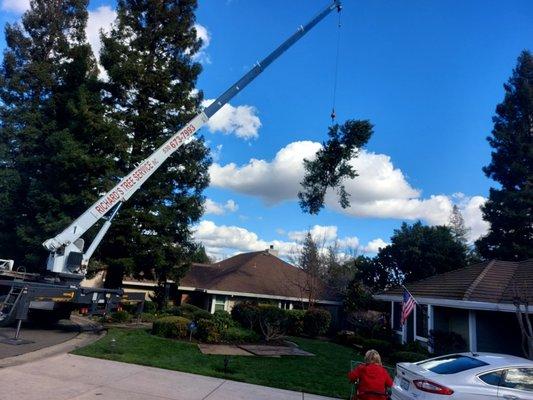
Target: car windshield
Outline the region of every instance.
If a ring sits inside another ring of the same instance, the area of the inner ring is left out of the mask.
[[[423,368],[438,374],[452,374],[487,365],[488,364],[480,360],[470,357],[462,355],[453,355],[449,356],[446,356],[423,362],[417,365]]]

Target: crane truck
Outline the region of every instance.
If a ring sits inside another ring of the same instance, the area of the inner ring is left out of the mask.
[[[21,322],[27,320],[34,313],[44,312],[50,319],[67,318],[72,310],[83,308],[89,309],[90,313],[107,312],[117,307],[124,294],[121,290],[115,290],[85,287],[81,284],[86,273],[89,260],[109,229],[113,220],[122,206],[154,173],[179,147],[191,140],[194,134],[218,111],[260,74],[268,66],[316,25],[334,10],[341,11],[341,0],[334,0],[305,25],[301,25],[289,38],[262,60],[258,62],[241,78],[224,92],[212,103],[200,112],[149,156],[140,163],[127,175],[60,233],[42,243],[49,252],[45,274],[31,274],[15,269],[13,260],[0,260],[0,327],[17,321],[17,332],[14,341],[18,340]],[[105,220],[90,245],[86,250],[82,235],[101,220]]]

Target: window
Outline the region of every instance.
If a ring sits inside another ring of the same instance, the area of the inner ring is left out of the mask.
[[[438,374],[453,374],[479,367],[484,366],[488,364],[480,360],[470,357],[459,355],[453,355],[449,356],[441,357],[432,360],[423,362],[417,365],[423,368]]]
[[[481,375],[479,377],[482,381],[490,385],[497,386],[499,386],[503,371],[499,370],[501,371],[495,371]]]
[[[400,324],[402,311],[402,303],[400,302],[393,302],[393,330],[398,331],[402,330],[402,328]]]
[[[416,304],[416,335],[421,337],[428,338],[428,305],[422,305]]]
[[[225,306],[226,298],[223,296],[215,296],[215,300],[214,311],[223,310],[225,310]]]
[[[504,379],[502,381],[501,386],[509,388],[517,389],[526,391],[533,392],[533,368],[514,368],[506,371]]]

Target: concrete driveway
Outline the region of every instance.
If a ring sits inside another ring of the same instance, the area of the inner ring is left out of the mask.
[[[326,400],[330,398],[226,380],[155,368],[66,354],[57,356],[25,364],[2,369],[0,375],[1,400],[145,400],[149,399],[162,400],[265,400],[269,399],[284,400]]]

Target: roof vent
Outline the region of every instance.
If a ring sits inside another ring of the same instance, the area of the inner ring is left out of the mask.
[[[268,249],[267,248],[266,253],[272,255],[276,257],[278,257],[279,253],[279,251],[274,249],[274,246],[272,245],[270,245]]]

